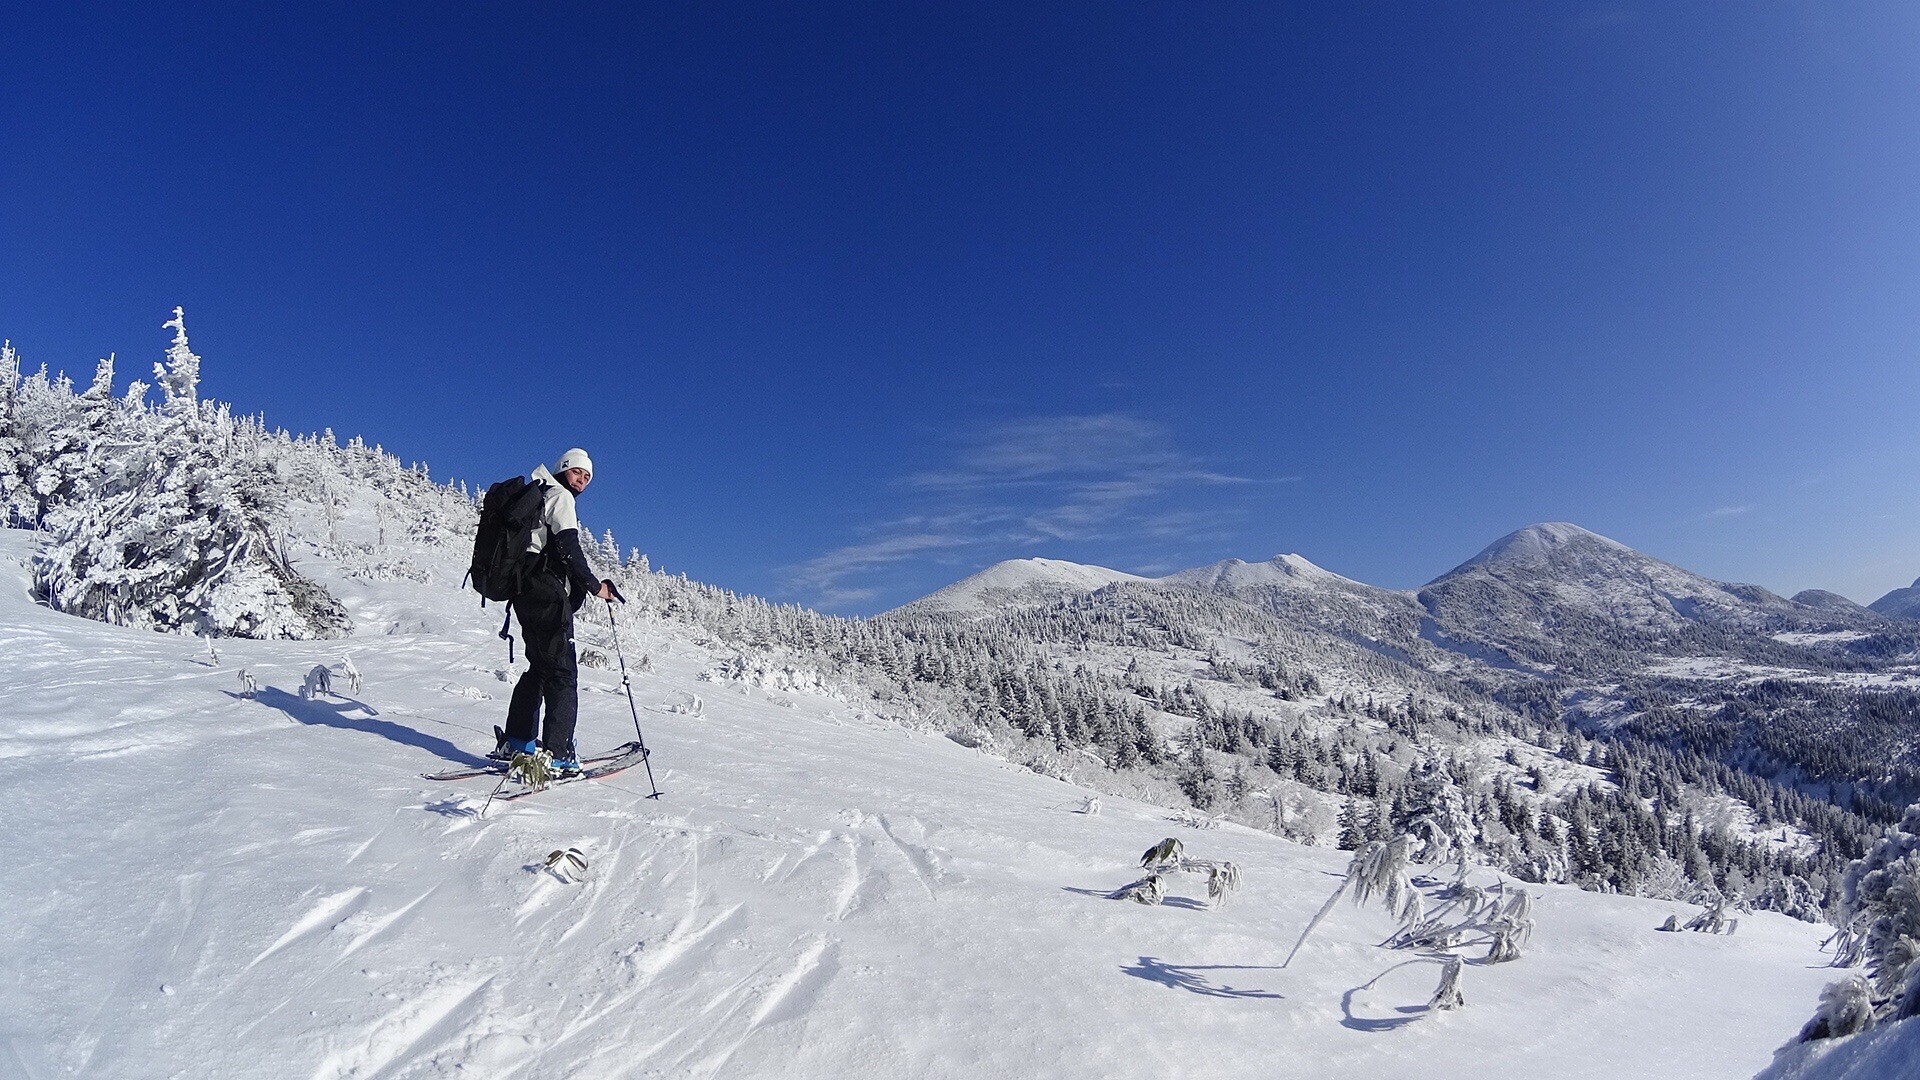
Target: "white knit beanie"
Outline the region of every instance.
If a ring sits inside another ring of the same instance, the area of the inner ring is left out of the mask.
[[[569,469],[577,468],[585,471],[591,476],[593,469],[592,461],[585,450],[577,447],[568,450],[559,458],[554,467],[553,472],[558,475]]]

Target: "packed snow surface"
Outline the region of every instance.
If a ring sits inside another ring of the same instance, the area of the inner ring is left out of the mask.
[[[1345,852],[1301,847],[1239,826],[1186,829],[1157,807],[1108,798],[1099,814],[1076,813],[1090,793],[877,718],[828,696],[699,679],[721,658],[666,624],[625,626],[627,658],[652,657],[634,686],[664,798],[650,801],[645,772],[567,786],[480,813],[493,780],[430,782],[419,774],[478,760],[510,690],[495,623],[452,587],[331,581],[369,636],[334,643],[220,641],[217,664],[201,642],[84,622],[34,606],[25,593],[29,535],[0,535],[0,762],[9,816],[0,846],[0,1075],[32,1077],[786,1077],[1407,1077],[1751,1077],[1807,1018],[1826,980],[1818,928],[1771,915],[1746,916],[1733,937],[1653,931],[1679,905],[1536,886],[1538,932],[1520,961],[1466,967],[1462,1010],[1429,1013],[1438,967],[1416,963],[1359,988],[1410,956],[1375,946],[1392,928],[1379,909],[1340,905],[1287,968],[1280,964],[1345,867]],[[1156,908],[1106,898],[1136,876],[1140,851],[1176,835],[1194,856],[1238,861],[1246,879],[1234,904],[1209,911],[1194,879]],[[581,739],[592,748],[633,735],[616,674],[583,669]],[[549,852],[572,847],[591,863],[571,884],[543,867]],[[334,664],[337,693],[304,700],[296,689],[316,663]],[[366,681],[356,693],[337,675],[348,653]],[[705,700],[699,713],[667,711],[690,694]]]

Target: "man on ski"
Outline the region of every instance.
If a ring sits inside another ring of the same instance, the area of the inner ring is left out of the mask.
[[[551,470],[541,465],[532,472],[532,483],[544,486],[542,513],[523,557],[528,563],[522,587],[510,602],[512,614],[519,621],[529,665],[512,692],[505,730],[492,756],[506,758],[536,750],[536,737],[552,757],[553,775],[564,776],[581,771],[573,739],[578,714],[577,661],[573,635],[573,615],[588,597],[623,601],[609,580],[594,578],[582,547],[575,499],[591,482],[593,465],[585,450],[574,448],[562,455]]]

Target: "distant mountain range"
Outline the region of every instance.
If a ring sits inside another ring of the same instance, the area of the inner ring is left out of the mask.
[[[1833,593],[1810,590],[1788,599],[1756,585],[1721,582],[1696,574],[1568,522],[1534,524],[1506,536],[1417,591],[1388,590],[1340,576],[1292,553],[1257,564],[1231,559],[1153,579],[1059,560],[1031,559],[1004,561],[889,613],[983,619],[1111,590],[1117,598],[1133,587],[1236,596],[1296,627],[1387,646],[1402,659],[1419,652],[1421,643],[1494,668],[1522,670],[1537,674],[1588,674],[1639,667],[1650,657],[1727,656],[1769,663],[1804,661],[1806,651],[1824,652],[1920,618],[1920,586],[1891,593],[1869,609]]]

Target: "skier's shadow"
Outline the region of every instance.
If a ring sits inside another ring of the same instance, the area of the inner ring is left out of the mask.
[[[468,766],[483,766],[487,759],[463,750],[451,742],[378,717],[378,710],[354,699],[329,696],[330,700],[306,699],[268,685],[250,695],[225,690],[229,697],[253,700],[278,710],[302,724],[320,725],[375,734],[402,744],[423,749],[451,763]]]
[[[1243,989],[1223,983],[1215,983],[1205,972],[1270,970],[1274,968],[1249,965],[1174,965],[1149,956],[1140,956],[1136,964],[1121,966],[1122,973],[1205,996],[1224,998],[1281,1000],[1284,995],[1268,990]]]

